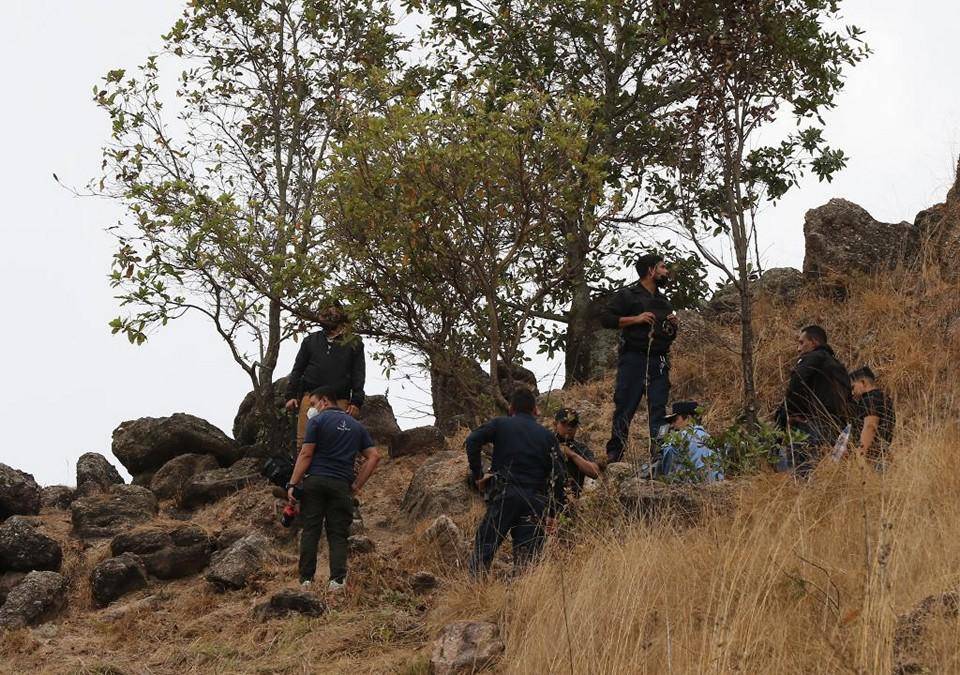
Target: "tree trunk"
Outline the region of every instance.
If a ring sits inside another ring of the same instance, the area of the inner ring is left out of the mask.
[[[587,381],[592,371],[592,357],[591,344],[596,328],[591,322],[591,298],[586,276],[586,248],[580,236],[576,241],[568,246],[566,266],[574,272],[571,284],[571,304],[568,316],[565,345],[565,375],[564,388]]]
[[[743,419],[746,425],[753,430],[757,424],[757,398],[754,375],[754,336],[752,318],[752,301],[748,266],[745,264],[738,267],[740,298],[741,346],[741,366],[743,381]]]

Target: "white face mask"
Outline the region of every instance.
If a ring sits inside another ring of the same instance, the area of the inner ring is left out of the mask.
[[[306,415],[308,419],[311,419],[320,413],[321,412],[314,407],[310,407],[307,411]]]

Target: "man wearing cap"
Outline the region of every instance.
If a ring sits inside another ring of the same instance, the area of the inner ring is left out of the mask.
[[[585,444],[575,439],[580,422],[578,411],[568,408],[563,408],[556,413],[555,418],[554,430],[565,460],[566,470],[572,492],[574,497],[579,497],[583,489],[585,478],[595,479],[599,477],[599,467],[596,462],[593,454]]]
[[[609,462],[621,461],[633,418],[644,396],[647,395],[649,431],[652,451],[660,428],[663,424],[670,390],[668,351],[677,334],[678,320],[670,302],[660,290],[668,281],[669,271],[661,255],[651,253],[640,257],[636,264],[639,280],[637,284],[620,289],[611,299],[601,317],[601,323],[605,328],[620,329],[620,347],[614,399],[615,407],[611,436],[606,447]]]
[[[665,418],[671,429],[663,446],[658,475],[702,482],[715,482],[724,478],[722,471],[713,463],[714,451],[708,447],[709,435],[699,422],[699,404],[694,401],[681,401],[673,404],[669,415]]]

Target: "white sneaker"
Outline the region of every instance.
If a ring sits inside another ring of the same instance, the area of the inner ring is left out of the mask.
[[[345,580],[342,583],[335,580],[330,580],[328,587],[329,591],[334,593],[342,591],[346,587]]]

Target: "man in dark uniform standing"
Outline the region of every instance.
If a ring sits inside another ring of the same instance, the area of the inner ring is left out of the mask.
[[[648,419],[652,453],[659,429],[665,423],[666,407],[670,391],[669,366],[669,349],[677,334],[678,320],[670,302],[660,289],[669,279],[669,271],[661,255],[651,253],[640,257],[636,265],[640,283],[619,290],[610,300],[601,318],[602,326],[621,330],[620,351],[614,399],[615,407],[611,437],[606,446],[608,461],[615,462],[622,460],[631,422],[645,394],[648,402]]]
[[[579,497],[583,489],[585,478],[595,479],[599,477],[599,468],[593,454],[585,444],[576,440],[576,435],[580,422],[578,411],[568,408],[563,408],[556,413],[554,430],[562,452],[566,461],[565,467],[570,487],[574,497]]]
[[[519,570],[531,562],[541,551],[545,542],[545,533],[555,526],[554,517],[564,503],[565,470],[556,436],[535,420],[536,400],[530,389],[517,388],[511,397],[510,416],[496,418],[475,429],[468,437],[465,444],[472,477],[487,500],[487,510],[477,530],[474,549],[469,565],[471,575],[478,576],[489,569],[496,552],[508,533],[512,539],[515,570]],[[481,448],[488,443],[494,444],[490,472],[485,475],[482,466]]]

